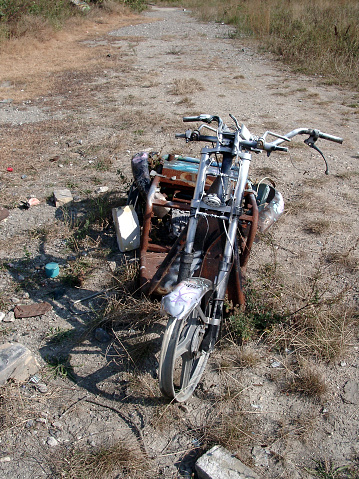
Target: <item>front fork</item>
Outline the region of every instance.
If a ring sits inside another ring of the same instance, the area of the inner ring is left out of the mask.
[[[217,339],[223,314],[223,304],[227,288],[229,276],[233,263],[233,255],[235,250],[238,221],[241,211],[241,207],[248,176],[251,154],[241,152],[240,156],[241,160],[239,175],[231,200],[232,206],[228,221],[228,231],[226,231],[226,241],[215,284],[208,327],[203,340],[201,350],[208,351],[212,350]],[[204,195],[206,178],[206,172],[210,162],[209,155],[204,148],[202,155],[193,199],[191,205],[191,215],[189,220],[186,244],[181,256],[178,282],[182,281],[190,277],[190,272],[194,254],[193,250],[199,215],[197,215],[199,208],[198,203]],[[229,171],[231,166],[230,162]]]

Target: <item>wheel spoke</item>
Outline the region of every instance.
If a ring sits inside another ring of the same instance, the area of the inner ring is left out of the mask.
[[[188,386],[191,376],[191,370],[192,372],[194,360],[192,358],[187,360],[183,360],[182,369],[182,371],[180,383],[180,388],[181,390],[185,390]]]
[[[187,327],[185,326],[184,330],[182,332],[176,348],[176,349],[175,359],[177,359],[181,356],[185,355],[186,353],[190,353],[191,349],[191,344],[195,327],[194,325],[188,325]]]

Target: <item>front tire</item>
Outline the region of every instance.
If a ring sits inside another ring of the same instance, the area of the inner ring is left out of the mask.
[[[201,351],[201,344],[207,327],[199,317],[195,309],[184,318],[180,320],[172,316],[169,320],[164,335],[161,352],[159,367],[159,383],[161,391],[164,395],[179,402],[184,402],[192,395],[200,380],[205,369],[209,356],[209,352]]]

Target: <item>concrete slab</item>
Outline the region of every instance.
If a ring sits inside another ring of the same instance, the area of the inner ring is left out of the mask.
[[[199,479],[260,479],[258,475],[227,450],[220,445],[215,446],[205,454],[198,459],[195,466]]]
[[[66,188],[61,188],[63,189],[58,189],[54,190],[53,194],[56,207],[60,207],[74,200],[70,190]]]
[[[1,345],[0,346],[0,385],[4,385],[9,378],[13,379],[20,382],[26,380],[38,371],[39,365],[35,358],[29,349],[19,343],[6,343]]]

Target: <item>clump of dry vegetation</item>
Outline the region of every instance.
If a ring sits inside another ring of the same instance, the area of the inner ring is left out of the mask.
[[[111,477],[115,473],[117,477],[127,477],[133,479],[156,477],[149,471],[149,461],[144,455],[139,447],[131,446],[122,442],[96,449],[86,449],[74,448],[69,451],[65,449],[58,453],[56,457],[51,458],[53,477],[59,477],[67,479],[80,479],[86,477],[91,477],[91,479],[102,479],[106,477]]]
[[[0,387],[0,433],[8,429],[24,424],[32,415],[30,402],[26,398],[21,396],[20,392],[19,385],[14,383],[8,383]]]
[[[259,39],[263,47],[275,53],[284,61],[291,64],[295,68],[309,74],[324,75],[327,82],[348,83],[357,88],[359,79],[359,3],[355,0],[342,0],[338,2],[323,0],[313,2],[309,0],[297,0],[286,2],[275,0],[253,0],[249,2],[244,0],[228,0],[222,3],[215,0],[168,0],[164,3],[178,4],[189,7],[205,21],[213,20],[230,24],[235,27],[238,35],[245,34],[252,35]]]
[[[304,230],[308,233],[316,235],[321,235],[329,231],[331,225],[329,220],[321,219],[319,220],[315,220],[307,222],[305,226]]]
[[[90,8],[81,8],[70,1],[56,0],[0,0],[0,42],[5,39],[18,38],[26,35],[30,35],[41,40],[46,40],[46,33],[51,27],[57,29],[64,25],[67,20],[72,17],[80,17],[92,12],[92,9],[101,9],[107,13],[118,12],[118,7],[128,7],[141,12],[146,6],[145,0],[85,0]]]
[[[283,388],[283,392],[288,393],[294,393],[310,397],[314,399],[320,399],[324,396],[327,391],[327,386],[324,380],[318,371],[308,365],[304,365],[299,371],[295,373],[290,377],[286,383]]]
[[[203,85],[201,82],[194,78],[178,78],[173,81],[173,84],[170,90],[170,93],[174,95],[186,95],[200,91],[204,89]]]

